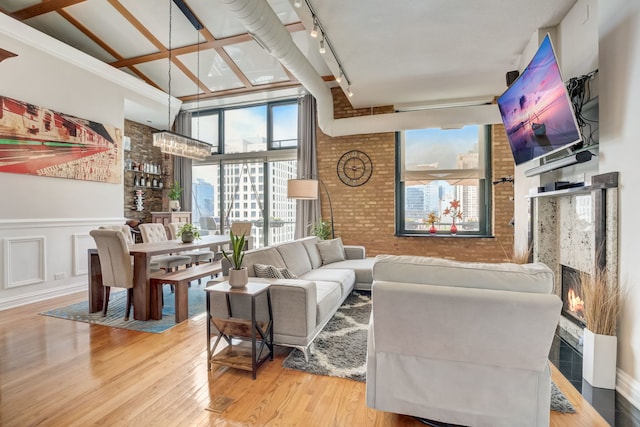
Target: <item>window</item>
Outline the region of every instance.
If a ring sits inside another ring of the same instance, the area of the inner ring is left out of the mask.
[[[452,202],[457,201],[460,206],[461,216],[456,221],[459,235],[490,235],[490,175],[490,126],[467,126],[460,129],[427,129],[403,131],[397,134],[398,142],[397,219],[396,234],[407,235],[429,234],[429,225],[426,219],[433,212],[438,221],[434,224],[438,234],[448,234],[453,221],[452,215],[446,213]]]
[[[209,119],[218,123],[217,129],[221,153],[203,162],[193,163],[193,221],[200,224],[202,231],[227,234],[232,221],[251,221],[253,225],[251,233],[255,247],[292,240],[295,228],[295,201],[286,197],[287,181],[295,177],[297,169],[296,153],[297,141],[297,101],[287,101],[239,108],[200,112],[193,115],[203,128]],[[249,210],[248,199],[251,203]]]

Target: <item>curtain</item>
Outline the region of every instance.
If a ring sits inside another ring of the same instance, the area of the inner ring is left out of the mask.
[[[308,94],[298,99],[298,136],[297,159],[298,178],[318,178],[317,159],[317,150],[316,119],[317,115],[316,102],[312,95]],[[316,200],[297,200],[296,207],[296,224],[294,237],[297,238],[308,236],[312,225],[318,222],[321,218],[320,199]]]
[[[184,190],[181,198],[180,203],[182,210],[190,212],[192,211],[192,160],[190,159],[178,156],[173,156],[174,160],[173,164],[174,170],[174,180],[178,181]],[[182,111],[176,116],[175,125],[175,132],[181,135],[192,137],[191,132],[191,120],[192,116],[191,112]]]

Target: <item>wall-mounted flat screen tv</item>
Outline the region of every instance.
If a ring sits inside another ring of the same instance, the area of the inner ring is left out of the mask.
[[[547,34],[529,64],[518,78],[498,99],[498,105],[515,161],[517,165],[573,145],[581,141],[581,134],[568,93],[560,72],[557,60],[549,35]]]

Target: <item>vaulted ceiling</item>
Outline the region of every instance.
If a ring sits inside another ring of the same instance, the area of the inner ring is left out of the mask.
[[[577,0],[485,0],[478,2],[463,0],[409,0],[402,2],[382,0],[302,0],[302,7],[294,7],[294,0],[266,0],[318,74],[333,84],[338,71],[336,56],[349,80],[353,96],[350,100],[355,107],[427,103],[478,99],[499,95],[505,88],[505,72],[518,68],[523,50],[537,29],[557,25]],[[298,87],[299,83],[293,75],[260,46],[220,0],[0,0],[0,11],[187,102],[196,100],[227,99],[243,94]],[[308,36],[315,16],[332,48],[322,55],[318,50],[320,39]],[[197,30],[192,23],[200,22],[203,28]],[[339,83],[346,92],[348,84],[344,81]]]

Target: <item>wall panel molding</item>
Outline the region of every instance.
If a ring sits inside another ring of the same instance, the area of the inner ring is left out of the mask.
[[[22,219],[0,220],[0,230],[32,229],[37,228],[66,227],[75,226],[94,226],[97,224],[124,224],[126,220],[124,217],[111,217],[107,218],[62,218]]]
[[[90,234],[84,233],[73,233],[73,275],[76,276],[88,274],[88,249],[96,247],[94,242]]]
[[[46,256],[45,252],[46,240],[45,236],[32,236],[28,237],[13,237],[4,239],[4,259],[5,275],[4,282],[5,288],[12,288],[41,283],[46,280]]]

